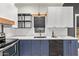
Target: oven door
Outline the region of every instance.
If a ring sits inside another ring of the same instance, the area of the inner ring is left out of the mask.
[[[14,45],[13,46],[9,48],[4,51],[3,52],[3,56],[14,56],[16,53],[16,44]]]

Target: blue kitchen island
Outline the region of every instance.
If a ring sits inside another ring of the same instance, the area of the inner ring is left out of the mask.
[[[78,56],[78,42],[77,38],[72,37],[68,37],[60,38],[62,37],[54,38],[35,38],[21,37],[12,37],[15,38],[19,39],[19,44],[18,42],[19,46],[19,56]]]

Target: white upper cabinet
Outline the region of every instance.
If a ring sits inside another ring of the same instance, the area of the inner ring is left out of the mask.
[[[39,10],[38,11],[42,13],[46,13],[48,9],[48,6],[42,6],[42,4],[39,8],[38,6]]]
[[[73,27],[73,7],[48,7],[48,16],[47,25],[45,26],[50,27]]]
[[[17,15],[18,11],[17,13],[17,8],[16,8],[14,3],[0,3],[0,17],[1,17],[11,20],[15,21],[15,25],[13,25],[13,27],[17,27]]]

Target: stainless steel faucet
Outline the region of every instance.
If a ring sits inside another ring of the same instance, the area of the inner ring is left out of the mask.
[[[39,30],[40,34],[40,38],[42,36],[41,33],[42,33],[41,30]]]
[[[54,31],[52,31],[52,37],[56,37],[54,35]]]

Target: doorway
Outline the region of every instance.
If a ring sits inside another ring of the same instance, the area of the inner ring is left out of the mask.
[[[79,43],[79,14],[75,14],[75,37],[78,38],[78,45]],[[78,49],[78,57],[79,55],[79,47]]]
[[[75,14],[75,37],[79,38],[79,14]]]

